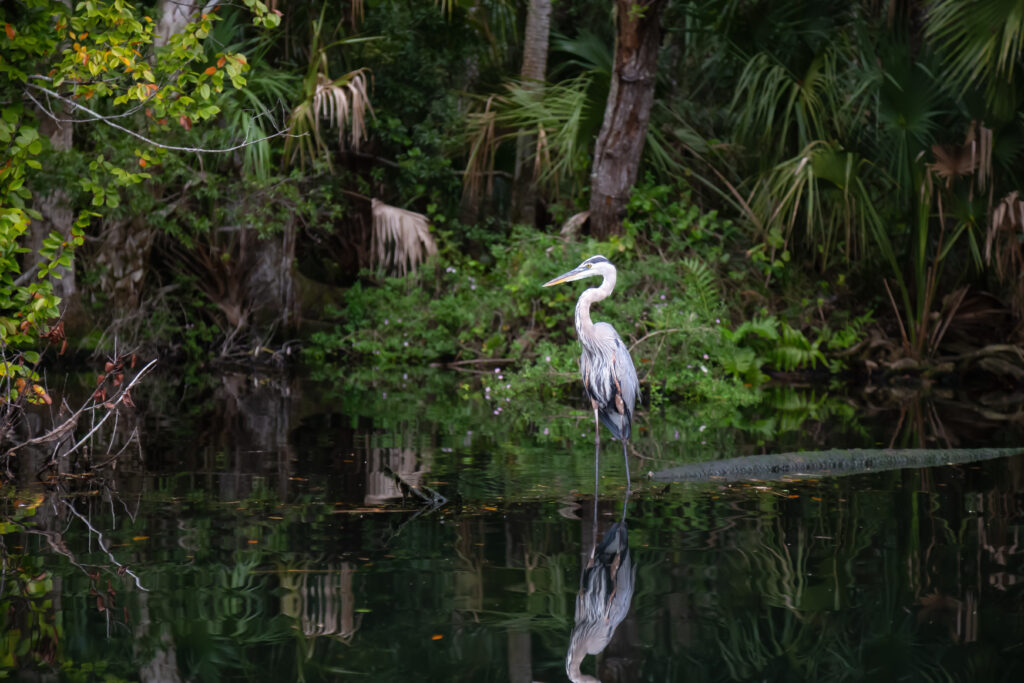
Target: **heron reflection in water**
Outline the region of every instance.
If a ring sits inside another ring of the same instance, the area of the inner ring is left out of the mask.
[[[583,660],[587,654],[595,655],[603,651],[610,641],[616,629],[628,613],[635,587],[636,568],[631,559],[628,544],[628,537],[625,515],[629,494],[624,502],[622,519],[611,526],[605,533],[601,541],[592,551],[587,566],[582,572],[580,589],[576,599],[575,621],[566,658],[566,673],[573,683],[600,683],[600,679],[581,673],[580,668]],[[595,540],[597,499],[595,491]]]
[[[599,421],[604,423],[615,438],[622,440],[628,491],[630,482],[626,441],[630,438],[633,413],[639,387],[636,371],[628,350],[614,327],[604,322],[593,323],[590,316],[591,305],[608,297],[615,287],[617,271],[606,257],[598,255],[587,259],[574,269],[545,283],[544,287],[596,276],[602,276],[602,285],[584,291],[578,299],[575,311],[575,325],[582,348],[580,367],[585,390],[591,402],[595,418],[595,482],[598,476],[600,433]]]

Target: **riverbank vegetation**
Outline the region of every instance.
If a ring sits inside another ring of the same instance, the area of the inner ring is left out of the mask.
[[[372,0],[290,6],[246,0],[243,7],[181,2],[66,4],[36,0],[0,10],[4,164],[0,177],[0,319],[8,402],[49,398],[37,364],[60,353],[121,357],[125,348],[197,371],[216,362],[307,362],[325,376],[356,378],[355,368],[388,371],[434,365],[459,369],[476,388],[554,398],[576,382],[571,310],[576,290],[543,291],[538,284],[597,252],[620,267],[619,289],[597,313],[617,326],[638,363],[645,403],[658,408],[666,398],[745,405],[768,377],[826,382],[907,374],[927,383],[949,375],[1012,389],[1024,374],[1020,342],[1024,306],[1020,161],[1024,133],[1018,106],[1023,26],[1016,3],[666,2],[552,2]]]

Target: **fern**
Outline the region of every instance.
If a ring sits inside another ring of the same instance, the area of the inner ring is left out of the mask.
[[[722,364],[735,375],[753,383],[764,378],[759,368],[767,366],[784,371],[792,371],[801,368],[809,368],[819,364],[828,365],[820,347],[824,339],[820,336],[812,342],[805,334],[773,316],[746,321],[732,331],[723,330],[723,338],[738,347]]]
[[[752,334],[762,339],[774,341],[779,340],[779,335],[778,331],[779,321],[773,316],[766,318],[756,318],[744,322],[733,331],[723,330],[723,334],[726,339],[740,345],[748,335]]]
[[[685,295],[692,307],[700,316],[711,319],[721,307],[721,300],[714,271],[701,259],[692,256],[683,259],[682,264],[686,272],[685,285]]]

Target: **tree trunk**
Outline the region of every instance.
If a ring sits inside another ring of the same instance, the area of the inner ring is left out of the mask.
[[[636,181],[653,102],[658,52],[661,40],[660,15],[667,0],[647,0],[641,3],[630,0],[615,0],[617,32],[613,73],[602,127],[596,142],[591,180],[590,215],[591,234],[600,239],[621,232],[621,222],[630,190]]]
[[[552,7],[551,0],[530,0],[525,28],[524,49],[521,77],[524,86],[533,90],[538,98],[543,96],[543,83],[545,79]],[[513,186],[511,212],[513,221],[533,226],[536,222],[536,189],[535,158],[536,136],[524,133],[517,138],[516,159]]]
[[[63,188],[57,188],[43,195],[37,195],[34,199],[34,205],[41,215],[41,220],[31,221],[22,246],[30,250],[25,256],[24,273],[40,262],[39,252],[45,239],[52,231],[66,237],[70,236],[74,218],[69,196]],[[54,294],[61,298],[61,310],[69,331],[78,327],[82,317],[82,307],[78,295],[73,261],[71,266],[57,268],[55,272],[60,274],[60,279],[51,279]],[[52,149],[61,152],[72,150],[73,138],[70,107],[58,105],[52,115],[44,112],[39,113],[39,133],[49,138]]]
[[[168,44],[170,36],[183,31],[196,13],[209,13],[217,3],[208,1],[199,12],[201,0],[160,0],[158,10],[160,17],[156,30],[156,35],[153,43],[154,47],[162,47]]]

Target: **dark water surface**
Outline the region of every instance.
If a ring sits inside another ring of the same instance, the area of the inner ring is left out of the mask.
[[[1024,446],[1020,433],[1008,427],[980,427],[968,410],[959,416],[966,430],[936,429],[937,408],[928,405],[914,433],[913,411],[882,412],[875,418],[835,410],[771,433],[749,427],[775,418],[769,409],[714,424],[696,407],[644,414],[632,466],[635,490],[626,501],[621,449],[605,435],[595,530],[592,425],[586,412],[565,405],[557,416],[529,419],[510,402],[464,388],[461,379],[409,380],[360,391],[241,375],[228,377],[195,401],[152,381],[137,416],[124,415],[114,435],[129,446],[103,474],[39,488],[23,475],[0,498],[5,618],[0,651],[0,673],[27,680],[260,681],[565,681],[569,643],[604,651],[582,660],[582,672],[604,681],[859,680],[1021,681],[1024,669],[1024,454],[925,468],[910,466],[842,476],[716,476],[700,481],[665,481],[661,474],[688,463],[800,450],[956,445],[961,448]],[[588,633],[574,628],[580,579],[594,545],[623,514],[629,552],[609,553],[605,593],[586,604],[620,614],[602,615]],[[93,455],[93,462],[105,459],[106,442]]]

